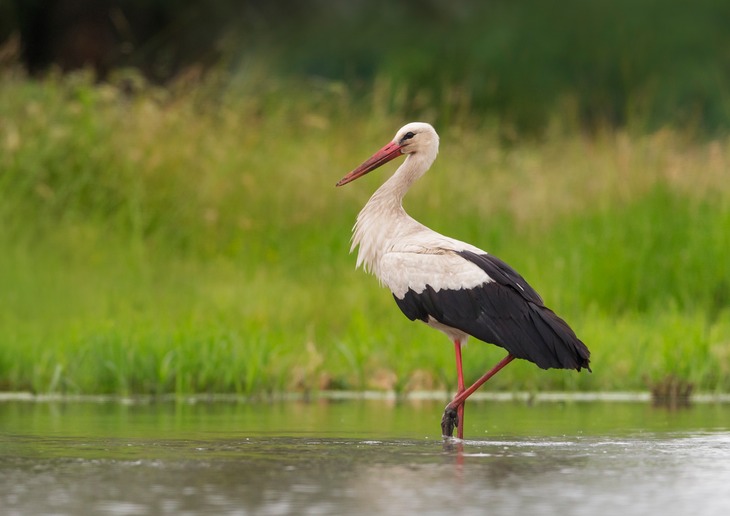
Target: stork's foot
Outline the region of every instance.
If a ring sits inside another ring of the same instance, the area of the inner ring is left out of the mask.
[[[442,417],[441,425],[442,431],[442,437],[452,437],[454,428],[458,427],[459,423],[459,419],[457,409],[447,406]]]

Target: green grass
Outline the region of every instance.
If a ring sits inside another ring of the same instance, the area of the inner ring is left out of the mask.
[[[377,84],[370,97],[354,100],[341,84],[278,82],[259,73],[161,90],[139,84],[131,94],[115,84],[96,85],[83,74],[32,81],[11,70],[3,72],[0,92],[0,389],[79,393],[153,393],[233,392],[249,395],[325,388],[413,390],[455,387],[453,348],[443,335],[406,320],[376,280],[354,269],[354,256],[348,254],[350,230],[359,209],[393,167],[338,190],[335,181],[388,140],[405,121],[386,84]],[[501,145],[497,130],[465,117],[443,128],[441,158],[405,201],[412,215],[435,229],[476,244],[513,264],[573,326],[592,351],[593,374],[540,370],[527,363],[513,364],[489,383],[493,390],[579,389],[584,390],[641,389],[671,373],[709,391],[730,391],[730,140],[694,141],[671,129],[649,134],[604,131],[590,137],[554,129],[543,138]],[[503,356],[503,350],[474,341],[465,351],[466,375],[472,380]]]

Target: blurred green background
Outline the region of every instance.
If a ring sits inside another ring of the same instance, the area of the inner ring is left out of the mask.
[[[513,364],[489,383],[494,390],[578,389],[607,390],[645,389],[671,377],[713,393],[730,389],[730,3],[714,1],[536,1],[265,1],[0,1],[0,390],[82,393],[151,393],[232,392],[249,395],[323,389],[384,389],[400,391],[455,388],[453,350],[443,335],[403,319],[389,293],[355,268],[348,237],[357,212],[389,171],[384,170],[346,188],[334,190],[334,183],[411,120],[431,121],[442,136],[440,160],[405,200],[410,213],[434,229],[482,247],[514,265],[592,349],[593,374],[539,370],[529,363]],[[466,375],[474,380],[504,352],[474,341],[465,352]]]

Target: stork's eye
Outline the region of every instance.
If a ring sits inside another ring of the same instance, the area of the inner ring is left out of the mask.
[[[415,133],[409,131],[409,132],[404,135],[401,140],[401,142],[411,139],[415,136]]]

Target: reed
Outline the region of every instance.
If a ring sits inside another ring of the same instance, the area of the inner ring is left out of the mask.
[[[245,77],[212,77],[201,83],[160,90],[133,75],[100,86],[84,74],[33,81],[16,72],[4,71],[0,93],[0,389],[80,393],[171,393],[230,392],[253,396],[290,390],[345,389],[443,389],[455,387],[452,348],[444,336],[402,318],[388,292],[354,268],[354,257],[348,254],[350,230],[357,212],[388,172],[376,173],[347,188],[335,189],[333,183],[391,136],[405,121],[397,90],[386,81],[376,81],[369,96],[356,99],[339,83],[312,82],[301,85],[253,72]],[[639,134],[605,129],[589,136],[556,126],[541,139],[500,140],[501,129],[464,115],[440,130],[443,148],[435,166],[406,199],[408,212],[434,229],[474,243],[511,263],[576,330],[593,352],[593,374],[538,370],[530,363],[513,364],[489,383],[497,390],[638,390],[671,374],[704,391],[728,391],[730,382],[730,139],[695,140],[674,129]],[[473,380],[504,354],[500,349],[473,341],[465,352],[465,374]]]

